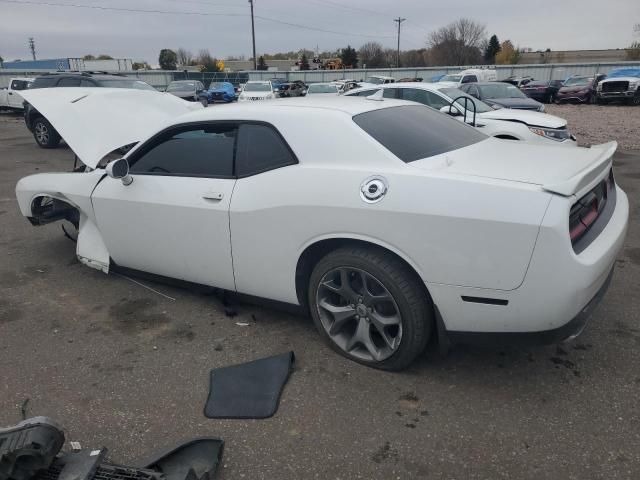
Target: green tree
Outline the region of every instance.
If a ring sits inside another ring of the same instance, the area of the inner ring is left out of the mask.
[[[166,70],[177,70],[177,55],[173,50],[169,49],[161,49],[159,56],[159,62],[161,69]]]
[[[299,66],[300,70],[309,70],[310,68],[308,58],[306,54],[307,53],[303,53],[299,63]]]
[[[113,58],[112,56],[104,54],[102,54],[97,57],[97,60],[112,60]]]
[[[88,54],[83,56],[83,60],[89,60],[87,61],[94,60],[97,58],[95,56],[91,54]]]
[[[498,53],[501,49],[501,46],[499,42],[498,38],[495,34],[491,36],[486,48],[484,52],[484,59],[487,63],[491,64],[495,64],[495,58]]]
[[[260,70],[268,70],[268,65],[267,65],[263,56],[261,56],[258,58],[257,69]]]
[[[356,50],[349,45],[347,47],[341,50],[339,56],[343,65],[348,68],[358,68],[358,55]]]

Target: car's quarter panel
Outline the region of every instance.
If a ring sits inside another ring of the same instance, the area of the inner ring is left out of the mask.
[[[605,284],[625,239],[629,210],[628,200],[624,192],[616,186],[616,208],[604,229],[586,249],[577,255],[571,245],[567,221],[570,208],[576,199],[572,197],[553,196],[544,218],[525,280],[519,288],[511,291],[503,291],[427,283],[427,288],[440,311],[447,330],[455,332],[508,332],[517,333],[538,332],[558,329],[576,317]],[[462,296],[467,296],[504,300],[507,304],[501,305],[464,302]]]
[[[121,181],[107,178],[94,191],[92,199],[96,214],[97,223],[111,257],[118,265],[151,273],[232,290],[235,289],[232,266],[228,211],[235,180],[223,179],[133,174],[133,184],[125,186]]]
[[[430,158],[430,168],[416,168],[413,163],[406,164],[395,157],[346,116],[329,117],[319,114],[319,120],[334,141],[327,143],[323,135],[308,136],[309,126],[283,116],[273,121],[300,160],[298,164],[238,180],[232,200],[230,217],[236,284],[239,292],[296,303],[295,276],[297,261],[305,248],[317,241],[330,238],[349,238],[362,240],[388,248],[412,265],[425,281],[447,284],[510,290],[518,287],[523,281],[542,218],[551,196],[536,186],[443,173],[448,154]],[[381,202],[370,204],[361,200],[360,189],[363,181],[374,174],[387,178],[389,190]]]

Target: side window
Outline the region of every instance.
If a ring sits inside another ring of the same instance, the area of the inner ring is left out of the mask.
[[[59,87],[76,87],[80,86],[80,80],[82,79],[75,77],[63,77],[65,78],[61,78],[56,86]]]
[[[400,93],[399,89],[395,88],[389,88],[383,90],[383,98],[388,98],[395,99],[400,98]]]
[[[27,82],[18,80],[14,80],[11,84],[11,89],[17,91],[23,90],[27,88],[26,87]]]
[[[450,105],[447,101],[438,95],[432,92],[420,89],[414,89],[408,88],[403,90],[403,99],[406,100],[418,102],[438,110],[443,107]]]
[[[416,102],[426,105],[430,106],[429,98],[427,96],[427,91],[419,89],[407,88],[403,88],[405,89],[400,89],[401,93],[401,98],[404,100]]]
[[[298,163],[296,158],[282,138],[273,127],[260,124],[242,124],[239,129],[238,142],[236,157],[236,174],[239,178]]]
[[[481,98],[480,97],[479,91],[477,87],[472,85],[473,86],[469,86],[469,87],[466,91],[468,94],[477,98]]]
[[[236,125],[212,125],[192,127],[185,127],[171,131],[161,137],[159,141],[149,149],[144,149],[141,156],[131,160],[131,173],[182,176],[207,177],[218,177],[227,178],[233,176],[233,165],[234,149],[237,132]]]
[[[82,79],[80,83],[80,86],[83,87],[96,87],[96,85],[95,83],[91,81],[86,79]]]

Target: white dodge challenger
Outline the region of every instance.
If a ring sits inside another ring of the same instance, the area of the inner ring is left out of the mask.
[[[403,101],[330,98],[293,100],[193,109],[155,92],[67,88],[53,95],[52,89],[27,91],[24,97],[48,119],[86,166],[83,172],[35,174],[20,180],[15,190],[22,214],[35,225],[66,219],[78,226],[77,257],[86,265],[106,272],[122,267],[303,306],[309,310],[322,337],[340,354],[369,366],[392,370],[406,368],[424,349],[432,335],[444,342],[493,338],[511,342],[530,340],[553,343],[580,334],[588,315],[606,289],[627,229],[628,203],[625,193],[616,185],[611,165],[615,142],[586,149],[545,146],[497,140],[433,109]],[[139,141],[124,158],[106,161],[107,152]]]

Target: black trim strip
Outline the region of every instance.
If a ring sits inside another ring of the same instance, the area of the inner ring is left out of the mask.
[[[505,306],[508,305],[508,300],[502,299],[490,298],[482,297],[464,296],[460,296],[464,302],[476,303]]]

